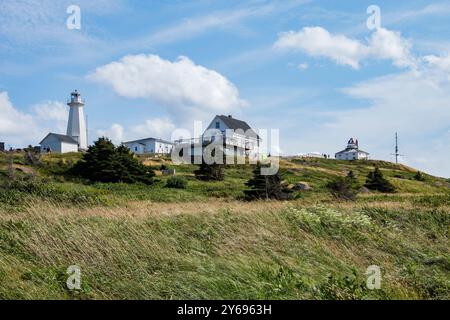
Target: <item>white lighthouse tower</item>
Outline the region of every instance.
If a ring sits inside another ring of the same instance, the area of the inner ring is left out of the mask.
[[[82,150],[87,149],[87,138],[86,125],[84,115],[84,103],[79,92],[76,90],[71,93],[71,97],[69,102],[67,104],[70,108],[68,124],[67,129],[67,136],[70,136],[78,142],[78,148]]]

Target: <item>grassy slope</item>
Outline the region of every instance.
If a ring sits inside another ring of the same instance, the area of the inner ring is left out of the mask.
[[[448,184],[444,179],[427,176],[425,183],[411,180],[415,170],[389,163],[376,162],[398,189],[398,193],[391,195],[373,193],[361,195],[355,203],[338,203],[325,192],[324,186],[332,177],[353,170],[362,181],[375,162],[344,162],[332,160],[282,161],[282,171],[288,183],[308,182],[314,189],[296,194],[297,199],[289,202],[262,202],[246,203],[239,200],[251,170],[248,166],[227,168],[226,181],[217,183],[198,182],[193,177],[194,166],[176,166],[177,172],[190,180],[187,190],[164,189],[165,177],[159,176],[160,181],[155,186],[98,184],[88,185],[65,180],[58,173],[65,163],[77,161],[77,155],[53,156],[44,159],[45,166],[33,171],[46,182],[24,191],[2,191],[0,195],[0,298],[320,298],[449,298],[450,256],[449,250],[450,196]],[[74,263],[82,268],[82,291],[74,292],[65,289],[66,268]],[[381,290],[370,291],[365,288],[365,269],[372,264],[380,265],[383,277]],[[18,178],[30,172],[18,155],[15,160]],[[4,179],[6,160],[0,156],[0,179]],[[152,159],[146,162],[155,166],[165,161]]]

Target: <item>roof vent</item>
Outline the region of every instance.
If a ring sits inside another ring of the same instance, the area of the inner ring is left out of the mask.
[[[228,118],[232,118],[232,115],[228,115]]]

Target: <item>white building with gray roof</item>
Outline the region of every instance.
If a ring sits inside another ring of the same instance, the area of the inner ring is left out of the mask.
[[[368,159],[369,157],[369,153],[360,149],[359,148],[358,140],[353,138],[350,138],[347,145],[346,149],[336,153],[335,158],[339,160],[351,160]]]
[[[49,133],[40,143],[41,152],[44,153],[51,153],[49,152],[61,153],[78,152],[78,141],[70,136],[59,134],[53,133]]]
[[[154,138],[150,137],[151,138],[147,138],[125,142],[121,143],[128,148],[134,153],[139,154],[170,154],[172,150],[173,144],[172,142],[161,139]]]

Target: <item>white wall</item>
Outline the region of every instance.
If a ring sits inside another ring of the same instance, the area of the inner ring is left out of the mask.
[[[340,153],[335,155],[335,158],[339,160],[351,160],[366,159],[369,157],[365,153],[354,150],[355,151],[351,151]]]
[[[65,142],[61,142],[61,153],[78,152],[78,145],[74,144],[67,143]]]
[[[155,147],[156,153],[168,154],[171,153],[172,147],[172,145],[167,143],[161,142],[156,142]]]
[[[168,154],[171,152],[172,148],[172,144],[170,144],[162,142],[157,141],[152,139],[153,140],[146,140],[144,143],[146,144],[145,148],[145,152],[147,153],[164,154]]]
[[[131,142],[133,143],[124,143],[124,147],[125,146],[129,148],[131,152],[138,154],[143,154],[144,152],[144,146],[142,144],[135,142]]]
[[[169,154],[170,153],[172,149],[172,145],[167,143],[159,142],[153,139],[143,139],[138,142],[124,143],[124,145],[128,147],[132,152],[139,154],[150,153],[165,154]],[[144,144],[146,145],[142,145],[142,143]]]
[[[250,147],[250,150],[247,151],[250,158],[255,159],[259,158],[259,152],[258,139],[255,137],[250,137],[243,135],[247,132],[239,130],[230,135],[225,130],[229,129],[223,121],[220,118],[216,117],[214,119],[205,131],[208,130],[212,130],[216,129],[220,131],[224,134],[226,140],[226,144],[232,146],[237,146],[238,150],[237,151],[238,155],[244,155],[246,146]],[[203,138],[206,140],[210,140],[211,135],[215,132],[211,131],[213,132],[204,134]],[[231,154],[233,152],[233,148],[230,147]],[[216,123],[218,123],[218,127],[216,127]]]
[[[61,143],[60,143],[57,141],[46,141],[41,144],[41,152],[47,152],[47,149],[50,148],[51,152],[61,153]]]
[[[214,119],[208,127],[207,130],[210,129],[217,129],[223,132],[227,129],[229,129],[221,119],[217,117],[214,118]],[[220,123],[219,124],[219,128],[216,128],[216,122]]]
[[[51,152],[58,153],[78,152],[78,145],[65,142],[61,142],[60,140],[53,136],[50,136],[41,142],[41,152],[46,152],[47,148],[50,148]]]
[[[68,124],[67,131],[67,135],[72,137],[79,142],[80,149],[87,149],[87,139],[86,126],[85,122],[83,105],[78,105],[74,104],[70,107]]]
[[[367,159],[369,158],[367,154],[360,152],[358,154],[358,159]]]

